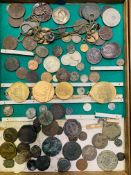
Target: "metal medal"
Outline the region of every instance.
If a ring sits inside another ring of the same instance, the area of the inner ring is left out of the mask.
[[[64,158],[60,158],[57,163],[58,172],[66,172],[70,169],[71,165],[70,161]]]
[[[48,109],[52,112],[54,119],[62,119],[65,115],[66,112],[64,106],[61,104],[52,104],[50,108]]]
[[[86,27],[86,26],[88,23],[86,20],[82,19],[78,20],[74,23],[74,24],[73,28],[76,33],[83,34],[87,32]]]
[[[77,93],[80,95],[84,95],[85,93],[85,88],[83,87],[78,87],[77,89]]]
[[[40,124],[42,124],[44,126],[50,125],[53,121],[53,115],[50,111],[46,110],[42,112],[39,117]]]
[[[4,65],[6,69],[6,70],[11,71],[16,71],[19,67],[20,66],[19,61],[15,58],[8,58],[5,63]]]
[[[114,142],[114,144],[118,147],[122,146],[122,142],[123,143],[121,139],[117,138],[116,138]]]
[[[55,121],[53,121],[50,125],[44,126],[42,126],[42,132],[47,136],[52,136],[57,135],[59,128],[59,126],[57,122]]]
[[[101,149],[105,148],[108,144],[108,138],[101,133],[98,133],[94,135],[92,139],[92,144],[96,147],[94,148]]]
[[[41,148],[37,145],[33,145],[30,150],[31,154],[34,158],[39,158],[37,157],[41,156]]]
[[[27,74],[27,70],[23,67],[19,67],[16,71],[16,76],[20,79],[25,79]]]
[[[91,161],[95,159],[97,155],[97,151],[95,147],[92,145],[86,145],[82,150],[82,157],[86,160]]]
[[[37,45],[37,43],[32,36],[25,36],[23,40],[22,41],[23,47],[27,50],[31,51],[35,49]]]
[[[13,168],[14,166],[14,160],[13,159],[9,160],[5,159],[7,160],[4,160],[3,165],[5,168]]]
[[[92,64],[98,64],[102,59],[101,51],[99,49],[95,48],[91,48],[87,53],[86,55],[87,59],[88,62]]]
[[[68,45],[67,46],[67,52],[71,54],[75,52],[76,48],[75,50],[75,45],[74,44],[70,44]]]
[[[26,117],[29,119],[34,119],[32,118],[36,117],[36,109],[32,107],[30,109],[29,107],[26,111]]]
[[[50,160],[51,162],[50,157],[46,156],[41,156],[37,158],[36,162],[36,166],[39,171],[44,171],[49,168],[50,164]]]
[[[125,158],[125,154],[121,152],[118,152],[116,155],[118,159],[118,161],[123,161]]]
[[[112,38],[113,32],[112,34],[112,29],[110,27],[104,26],[100,28],[99,31],[99,35],[101,39],[106,40],[110,40]]]
[[[39,79],[37,72],[33,71],[29,71],[28,73],[27,71],[26,77],[27,81],[32,82],[30,83],[34,83],[38,81]]]
[[[44,46],[37,46],[36,49],[36,53],[39,57],[43,58],[47,56],[48,54],[48,49]]]
[[[21,153],[20,152],[25,150],[30,151],[30,146],[31,145],[20,142],[17,146],[17,153]]]
[[[22,4],[18,3],[13,3],[9,5],[8,10],[9,15],[13,18],[18,19],[24,16],[25,12],[25,9]]]
[[[18,136],[17,130],[14,128],[8,128],[4,130],[3,135],[4,140],[8,142],[12,142],[12,143],[16,141]]]
[[[14,110],[12,106],[11,105],[7,105],[3,107],[3,114],[7,117],[11,116],[13,114]]]
[[[31,159],[27,162],[27,166],[28,170],[32,171],[36,170],[37,166],[36,168],[36,160],[32,159]]]
[[[49,137],[47,138],[46,138],[42,144],[42,149],[44,153],[48,156],[53,157],[59,154],[62,148],[62,144],[60,140],[58,138],[54,137]]]
[[[100,80],[100,76],[98,72],[91,72],[89,76],[89,80],[94,83],[98,82]]]
[[[57,57],[61,56],[63,52],[63,51],[62,47],[58,46],[55,46],[53,49],[53,55]]]
[[[79,158],[81,154],[81,147],[78,143],[74,141],[69,141],[71,142],[67,142],[63,147],[63,154],[65,158],[71,161],[75,160]]]
[[[11,26],[15,28],[16,28],[20,27],[23,22],[24,22],[24,18],[23,17],[18,19],[15,19],[11,17],[9,17],[8,20],[8,22],[10,25]]]
[[[3,45],[4,49],[7,49],[12,50],[16,49],[17,45],[17,39],[12,36],[7,36],[3,41]]]
[[[70,80],[70,74],[65,68],[61,68],[57,71],[56,76],[57,80],[60,82],[66,82]]]
[[[104,170],[105,171],[110,171],[114,170],[117,166],[118,162],[118,159],[114,152],[108,150],[104,150],[106,151],[102,151],[98,156],[97,159],[97,163],[100,169]]]
[[[81,133],[79,135],[79,140],[84,141],[87,139],[87,133],[83,131],[81,131]]]
[[[62,7],[57,7],[59,8],[54,9],[52,16],[53,19],[55,23],[60,24],[64,24],[68,22],[70,18],[70,14],[68,10],[66,8]]]
[[[78,81],[80,76],[78,72],[71,72],[70,75],[70,81],[76,82],[77,81]]]
[[[83,159],[79,159],[78,161],[77,159],[76,165],[77,169],[81,171],[84,171],[88,166],[88,165],[87,161]]]

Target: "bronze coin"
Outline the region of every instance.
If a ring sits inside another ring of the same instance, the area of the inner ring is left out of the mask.
[[[108,144],[108,138],[101,133],[98,133],[94,135],[92,139],[92,144],[96,147],[94,148],[101,149],[105,148]]]
[[[38,81],[39,79],[38,74],[34,71],[29,71],[31,72],[27,72],[26,77],[27,81],[34,83]]]
[[[99,33],[100,38],[104,40],[110,40],[112,38],[113,32],[112,34],[112,29],[110,27],[104,26],[100,28],[98,33]]]
[[[20,152],[25,150],[30,151],[30,146],[31,145],[20,142],[17,146],[17,152],[20,153]]]
[[[79,140],[84,141],[87,139],[87,133],[83,131],[82,131],[79,136]]]
[[[88,166],[88,165],[87,161],[83,159],[79,159],[78,161],[77,159],[76,165],[77,169],[81,171],[84,171]]]
[[[16,74],[19,79],[25,79],[27,74],[27,70],[25,68],[21,67],[17,69]]]
[[[8,49],[12,50],[16,48],[17,46],[17,39],[12,36],[8,36],[4,39],[3,44],[4,49]]]
[[[8,18],[8,23],[13,27],[15,28],[20,27],[23,22],[24,22],[24,18],[23,17],[18,19],[15,19],[11,17]]]
[[[66,82],[70,80],[70,74],[65,68],[61,68],[57,71],[56,76],[57,80],[60,82]]]
[[[50,125],[46,126],[42,126],[42,131],[45,135],[49,136],[53,136],[57,134],[59,129],[59,126],[57,122],[55,121],[53,121]]]
[[[5,63],[5,65],[4,65],[6,70],[11,71],[16,71],[19,67],[19,61],[15,58],[8,58]]]
[[[31,51],[35,49],[37,45],[36,40],[35,42],[32,36],[27,36],[25,37],[24,38],[22,42],[23,46],[26,50],[27,50]]]
[[[25,13],[25,9],[22,4],[17,3],[13,3],[9,5],[8,11],[9,15],[13,18],[18,18],[16,19],[23,17]]]
[[[3,136],[4,140],[8,142],[12,142],[12,143],[16,141],[17,139],[17,130],[14,128],[8,128],[4,130]]]

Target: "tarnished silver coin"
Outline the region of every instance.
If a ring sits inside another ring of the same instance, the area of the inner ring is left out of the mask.
[[[34,83],[38,81],[39,79],[37,72],[33,71],[29,71],[28,73],[27,71],[26,77],[27,81],[32,82],[30,83]]]
[[[50,111],[46,110],[44,111],[40,114],[39,119],[40,123],[45,126],[50,125],[53,121],[53,115]]]
[[[100,62],[102,59],[101,51],[98,49],[94,47],[95,48],[92,48],[86,53],[87,61],[92,64],[96,64]]]
[[[68,45],[67,46],[67,52],[71,54],[75,52],[76,48],[75,50],[75,45],[74,44],[70,44]]]
[[[77,89],[77,93],[80,95],[84,95],[85,93],[85,88],[83,87],[78,87]]]
[[[70,75],[70,81],[76,82],[76,80],[77,82],[80,76],[78,72],[71,72]]]
[[[71,165],[70,161],[64,158],[60,158],[58,162],[57,163],[58,172],[65,172],[69,170],[71,166]]]
[[[101,133],[98,133],[94,135],[92,139],[92,144],[96,147],[94,148],[101,149],[105,148],[108,144],[108,138]]]
[[[13,3],[9,5],[8,10],[9,15],[13,18],[18,19],[24,16],[25,12],[25,9],[22,4],[18,3]]]
[[[19,67],[21,68],[18,68],[16,72],[16,76],[20,79],[25,79],[27,74],[27,70],[23,67]]]
[[[53,49],[53,55],[57,57],[62,55],[63,51],[62,47],[58,46],[55,46]]]
[[[76,67],[77,69],[77,70],[81,71],[84,70],[85,66],[84,63],[78,63]]]
[[[110,171],[114,170],[117,166],[118,162],[118,159],[114,152],[108,150],[104,150],[106,151],[102,151],[98,156],[97,159],[97,163],[100,169],[104,170],[105,171]]]
[[[42,58],[47,56],[48,54],[48,49],[44,46],[37,46],[36,49],[36,54],[40,57]]]
[[[36,117],[36,109],[31,107],[32,108],[28,108],[26,112],[26,115],[28,119],[34,119],[32,118]]]
[[[4,65],[6,70],[11,71],[15,71],[19,68],[20,64],[18,60],[15,58],[8,58],[5,62],[5,64]]]
[[[14,110],[12,106],[11,105],[7,105],[3,107],[3,114],[7,117],[11,116],[13,114]]]
[[[86,160],[91,161],[95,159],[97,155],[97,151],[95,147],[92,145],[86,145],[82,150],[82,157]]]
[[[83,131],[82,131],[79,136],[79,140],[84,141],[87,139],[87,133]]]
[[[48,110],[47,106],[45,105],[41,105],[39,108],[39,112],[41,113]]]
[[[41,64],[43,60],[42,59],[42,58],[36,55],[34,58],[35,62],[36,60],[38,64]]]
[[[86,25],[89,23],[85,20],[83,19],[79,19],[81,20],[78,20],[74,23],[73,28],[76,33],[82,34],[86,33],[87,29],[86,31]]]
[[[73,108],[69,107],[66,108],[66,113],[67,115],[71,115],[73,112]]]
[[[104,58],[109,59],[113,59],[118,57],[121,53],[121,48],[119,44],[115,42],[112,42],[104,44],[102,48],[101,49],[101,53]]]
[[[110,27],[104,26],[100,28],[98,32],[99,35],[101,39],[106,40],[110,40],[112,38],[113,32],[112,34],[112,29]]]
[[[37,45],[37,43],[32,36],[25,36],[23,40],[22,41],[23,47],[27,50],[31,51],[35,49]]]

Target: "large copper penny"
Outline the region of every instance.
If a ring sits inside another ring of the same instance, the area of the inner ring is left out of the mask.
[[[83,159],[79,159],[78,161],[77,159],[76,165],[77,169],[81,171],[84,171],[88,166],[88,165],[87,161]]]
[[[37,44],[34,40],[32,36],[28,36],[24,37],[24,38],[22,42],[23,46],[26,50],[27,50],[31,51],[35,49],[37,45]]]
[[[8,23],[13,27],[15,28],[20,27],[23,22],[24,22],[24,18],[23,17],[18,19],[15,19],[11,17],[8,18]]]
[[[59,126],[57,122],[55,121],[53,121],[50,125],[46,126],[42,126],[42,131],[45,135],[49,136],[53,136],[57,134],[59,129]]]
[[[25,9],[22,5],[22,4],[17,3],[13,3],[9,5],[8,11],[9,15],[13,18],[19,18],[23,17],[25,13]]]
[[[16,48],[17,46],[17,39],[12,36],[8,36],[4,39],[3,44],[4,49],[8,49],[12,50]]]

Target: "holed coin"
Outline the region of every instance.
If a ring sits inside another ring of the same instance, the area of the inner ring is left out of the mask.
[[[23,40],[22,41],[23,47],[27,50],[31,51],[35,49],[37,45],[36,41],[34,40],[32,36],[25,36]]]
[[[99,31],[99,35],[101,39],[106,40],[110,40],[112,38],[113,32],[112,34],[112,29],[110,27],[104,26],[100,28]]]
[[[27,74],[27,70],[23,67],[21,67],[17,69],[16,72],[16,76],[20,79],[25,79]]]
[[[36,166],[39,171],[44,171],[49,168],[50,164],[50,157],[46,156],[41,156],[37,158],[36,162]]]
[[[66,112],[65,109],[62,104],[52,104],[50,108],[48,109],[52,112],[54,119],[62,119],[65,115]]]
[[[82,150],[82,155],[85,160],[91,161],[95,159],[97,155],[97,152],[96,148],[92,145],[86,145]]]
[[[53,121],[53,115],[50,111],[46,110],[42,112],[39,117],[40,124],[42,124],[44,126],[50,125]]]
[[[3,110],[3,114],[7,117],[11,116],[13,114],[14,110],[12,106],[11,105],[8,105],[4,106]]]
[[[23,22],[24,22],[24,18],[23,17],[18,19],[15,19],[11,17],[9,17],[8,19],[8,23],[11,24],[9,25],[15,28],[20,27]]]
[[[85,88],[83,87],[78,87],[77,89],[77,93],[80,95],[84,95],[85,93]]]
[[[16,71],[19,67],[20,66],[19,61],[15,58],[8,58],[5,63],[4,65],[6,70],[11,71]]]
[[[11,50],[15,49],[17,46],[17,39],[12,36],[8,36],[4,39],[3,44],[4,49],[7,49]]]
[[[89,111],[93,108],[92,107],[90,103],[85,103],[83,106],[83,110],[85,111]]]
[[[57,80],[60,82],[66,82],[70,80],[70,74],[65,68],[61,68],[57,71],[56,76]]]
[[[77,82],[80,76],[78,72],[71,72],[70,75],[70,81],[76,82],[76,80]]]
[[[14,166],[14,160],[13,159],[9,160],[5,159],[7,160],[4,160],[3,165],[5,168],[13,168]]]
[[[27,81],[31,82],[32,83],[36,83],[39,79],[37,72],[33,71],[29,71],[28,73],[27,71],[26,77]]]
[[[108,144],[108,138],[104,135],[102,133],[98,133],[94,135],[92,139],[92,144],[96,147],[94,148],[101,149],[105,148]]]
[[[64,158],[60,158],[57,163],[58,172],[66,172],[70,169],[71,165],[70,161]]]
[[[60,55],[64,52],[63,51],[62,47],[58,46],[55,46],[53,49],[53,55],[57,57],[62,56]]]
[[[8,128],[4,130],[3,135],[4,140],[8,142],[12,142],[12,143],[16,141],[18,136],[17,130],[14,128]]]
[[[59,154],[62,148],[62,144],[60,140],[58,138],[54,137],[49,137],[47,138],[46,138],[42,144],[42,149],[44,153],[48,156],[53,157]]]
[[[42,132],[47,136],[52,136],[57,135],[59,128],[59,126],[57,122],[55,121],[53,121],[50,125],[44,126],[42,126]]]
[[[25,12],[25,9],[22,4],[18,3],[13,3],[9,5],[8,10],[9,15],[13,18],[18,19],[24,16]]]
[[[92,48],[86,53],[87,61],[92,64],[96,64],[100,62],[102,58],[102,56],[100,50],[96,48]]]
[[[33,145],[35,146],[32,146],[30,150],[31,154],[34,158],[39,158],[37,157],[41,156],[41,148],[37,145]]]
[[[81,171],[84,171],[88,166],[88,165],[87,161],[83,159],[79,159],[78,161],[77,159],[76,165],[77,169]]]
[[[36,53],[39,57],[43,58],[47,56],[48,54],[48,49],[44,46],[37,46],[36,49]]]

